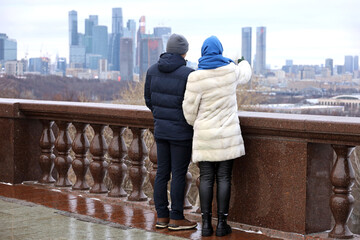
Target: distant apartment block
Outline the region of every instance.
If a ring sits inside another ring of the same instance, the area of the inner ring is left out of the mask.
[[[5,73],[8,75],[16,76],[20,76],[24,74],[23,67],[23,63],[20,61],[7,61],[5,64]]]

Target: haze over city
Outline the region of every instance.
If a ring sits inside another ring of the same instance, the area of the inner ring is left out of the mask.
[[[68,17],[68,12],[75,9],[78,13],[78,32],[84,32],[84,20],[90,15],[99,15],[99,24],[111,27],[111,12],[113,7],[121,7],[123,11],[124,23],[129,19],[134,19],[138,25],[138,20],[143,14],[146,18],[146,33],[152,33],[154,27],[161,26],[171,27],[173,33],[181,33],[188,39],[190,46],[187,59],[196,62],[200,55],[201,44],[205,38],[211,35],[217,35],[224,45],[224,55],[233,58],[241,56],[241,27],[253,27],[253,35],[257,26],[265,26],[267,30],[267,50],[266,63],[270,64],[272,68],[279,68],[284,65],[286,59],[293,59],[294,64],[324,64],[325,58],[334,58],[334,64],[344,64],[344,55],[360,55],[360,20],[357,13],[360,8],[360,2],[355,0],[335,1],[313,1],[309,0],[295,1],[283,1],[279,0],[271,1],[258,0],[245,2],[229,1],[222,3],[218,1],[147,1],[143,0],[94,2],[82,1],[50,1],[38,0],[32,1],[17,0],[2,2],[0,13],[0,32],[6,33],[11,38],[16,40],[18,45],[18,60],[26,56],[31,57],[47,56],[54,60],[57,54],[61,57],[69,58]],[[255,47],[255,35],[252,42]],[[256,51],[253,47],[253,56]]]

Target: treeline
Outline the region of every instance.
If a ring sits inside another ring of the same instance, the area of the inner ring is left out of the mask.
[[[108,81],[101,81],[97,79],[89,80],[85,80],[74,78],[63,77],[51,75],[47,76],[35,75],[27,75],[23,78],[18,78],[11,76],[0,77],[0,98],[18,98],[42,100],[73,101],[88,102],[86,101],[97,102],[112,101],[114,100],[119,101],[122,97],[122,92],[127,90],[132,85],[126,82]]]

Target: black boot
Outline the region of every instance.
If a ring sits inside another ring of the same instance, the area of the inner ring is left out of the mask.
[[[210,213],[202,213],[202,236],[211,236],[213,234],[212,219],[212,214]]]
[[[219,237],[227,235],[231,233],[232,231],[231,227],[227,224],[227,214],[222,213],[218,213],[218,222],[216,230],[216,236],[220,236]]]

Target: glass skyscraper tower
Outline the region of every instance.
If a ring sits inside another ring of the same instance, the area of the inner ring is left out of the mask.
[[[78,25],[77,12],[73,10],[74,11],[69,11],[69,44],[70,46],[75,45],[79,45],[78,36]]]
[[[252,28],[250,27],[246,27],[242,28],[242,57],[246,60],[251,64],[252,58],[251,59],[252,49]]]
[[[265,74],[266,72],[266,27],[257,27],[256,34],[256,47],[255,66],[255,73],[258,74]]]
[[[110,41],[109,52],[109,61],[111,65],[111,69],[117,71],[121,70],[120,69],[120,38],[123,37],[123,21],[122,8],[113,8],[112,11],[112,33]]]

